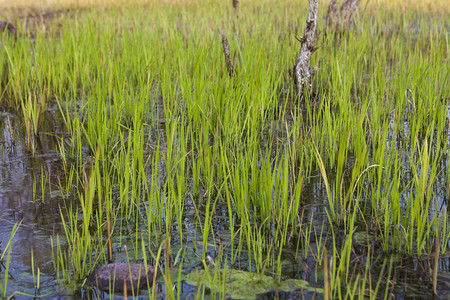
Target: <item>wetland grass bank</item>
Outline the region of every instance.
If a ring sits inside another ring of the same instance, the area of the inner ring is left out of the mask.
[[[425,299],[450,297],[449,200],[450,195],[449,114],[450,89],[449,46],[450,13],[444,1],[408,1],[408,5],[387,1],[362,2],[350,31],[338,33],[324,29],[327,0],[319,3],[317,50],[312,57],[312,66],[318,66],[311,92],[299,97],[289,73],[301,46],[296,37],[303,33],[308,9],[308,1],[241,1],[236,11],[230,1],[167,1],[106,6],[96,1],[79,9],[67,5],[52,12],[34,6],[24,11],[0,1],[0,17],[17,26],[17,40],[2,32],[0,56],[0,297],[70,299],[118,298],[249,299]],[[147,264],[157,270],[140,288],[114,294],[97,288],[88,279],[98,267],[111,263]],[[222,32],[227,36],[234,71],[230,77],[222,51]]]

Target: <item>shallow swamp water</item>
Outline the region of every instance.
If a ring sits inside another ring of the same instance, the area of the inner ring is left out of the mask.
[[[64,171],[60,157],[54,148],[54,135],[64,136],[64,133],[43,130],[36,139],[39,140],[34,155],[27,151],[24,131],[16,115],[5,112],[1,116],[2,148],[3,157],[1,162],[0,183],[0,207],[1,215],[0,238],[2,249],[6,246],[15,225],[20,222],[19,228],[12,239],[8,286],[8,290],[22,292],[29,295],[16,294],[15,299],[29,299],[32,295],[46,299],[77,299],[110,298],[109,294],[83,282],[67,284],[64,280],[56,278],[53,253],[57,234],[64,246],[64,232],[61,220],[61,214],[66,214],[65,207],[66,202],[59,191],[58,187]],[[233,288],[237,291],[230,293],[238,299],[244,298],[271,299],[319,299],[323,297],[323,276],[321,268],[315,266],[315,253],[310,253],[306,259],[298,256],[296,241],[282,251],[282,280],[296,279],[302,282],[289,287],[284,291],[267,284],[267,288],[245,290],[239,285]],[[400,287],[390,293],[397,299],[426,299],[430,296],[429,269],[432,264],[430,257],[419,259],[404,258],[399,254],[371,253],[373,262],[370,272],[377,280],[383,269],[383,262],[390,261],[395,280]],[[305,187],[302,196],[305,200],[303,208],[304,223],[311,224],[317,228],[315,234],[310,240],[311,245],[328,241],[329,237],[320,237],[320,233],[324,231],[323,224],[327,222],[325,207],[326,192],[321,181],[320,174],[318,170]],[[198,291],[194,281],[186,275],[196,270],[203,270],[199,253],[201,246],[193,236],[188,236],[184,245],[186,249],[182,280],[179,293],[181,299],[194,299]],[[367,234],[363,230],[353,236],[354,247],[355,273],[360,271],[368,255],[366,247],[368,243]],[[450,252],[441,256],[439,263],[439,287],[442,298],[450,297]],[[226,241],[230,234],[226,208],[216,207],[219,212],[215,217],[213,224],[216,234]],[[118,261],[127,261],[126,246],[132,252],[132,244],[125,232],[115,238],[114,259]],[[191,227],[188,232],[198,230],[194,216],[196,212],[193,206],[186,205],[184,212],[187,223]],[[240,259],[231,267],[237,270],[248,270],[248,258],[243,250]],[[163,281],[159,279],[156,285],[158,292],[158,298],[166,298]],[[442,191],[437,201],[446,207],[447,200]],[[180,249],[175,238],[172,251],[174,256]],[[210,245],[212,258],[217,254],[214,245]],[[388,283],[381,279],[380,289],[385,289]],[[148,298],[147,291],[141,291],[142,299]],[[40,274],[38,290],[36,286],[38,269]],[[142,255],[138,254],[137,262],[142,262]],[[90,151],[86,148],[84,154],[88,157]],[[175,279],[179,270],[174,269]],[[207,290],[204,297],[211,297]],[[6,266],[2,261],[2,272]],[[114,295],[119,299],[124,296]]]
[[[412,13],[379,25],[383,17],[363,16],[348,36],[322,37],[323,47],[313,59],[320,66],[311,98],[296,98],[287,72],[299,45],[293,37],[304,27],[289,20],[292,3],[286,2],[272,13],[270,5],[242,7],[249,17],[241,20],[218,4],[221,8],[208,15],[206,8],[160,4],[142,12],[123,10],[102,11],[84,15],[57,18],[15,43],[5,40],[1,59],[2,109],[0,116],[0,253],[0,297],[22,299],[125,299],[127,295],[106,293],[86,281],[96,267],[111,262],[147,263],[162,270],[153,288],[140,291],[136,298],[225,299],[324,299],[339,298],[402,299],[450,299],[450,268],[448,200],[450,193],[448,146],[450,139],[448,44],[449,16],[418,18]],[[232,78],[225,72],[218,28],[225,22],[238,73]],[[274,23],[273,29],[260,24]],[[157,20],[150,23],[147,13]]]
[[[54,254],[57,234],[64,244],[64,231],[60,214],[66,214],[65,207],[66,203],[58,188],[64,171],[59,154],[55,150],[55,136],[66,136],[65,132],[45,131],[55,128],[57,117],[53,116],[51,125],[43,119],[43,131],[36,138],[36,150],[34,154],[28,151],[21,121],[11,113],[5,112],[1,115],[2,147],[3,157],[1,164],[0,191],[1,219],[0,233],[1,249],[5,248],[16,225],[20,223],[19,229],[12,239],[8,286],[8,290],[18,292],[14,297],[28,299],[32,296],[39,298],[72,299],[110,298],[108,294],[88,284],[73,283],[69,285],[55,277]],[[272,290],[273,283],[268,284],[267,288],[261,287],[262,294],[255,294],[255,289],[239,291],[235,293],[239,298],[256,296],[260,299],[271,299],[275,297],[288,300],[297,294],[307,298],[317,298],[314,281],[309,279],[315,273],[308,268],[307,261],[294,259],[296,249],[286,249],[283,261],[283,269],[284,279],[297,278],[305,281],[305,291],[299,292],[297,287],[288,287],[286,291]],[[193,249],[187,249],[184,261],[186,274],[202,267],[201,260],[194,244],[201,248],[192,236],[187,238],[187,244]],[[226,208],[220,208],[213,225],[217,236],[225,237],[229,236],[229,223]],[[317,223],[323,222],[324,212],[317,203],[322,197],[313,183],[308,194],[312,197],[314,205],[305,207],[305,213],[310,214],[314,209]],[[127,261],[126,248],[133,250],[126,232],[114,239],[118,244],[114,250],[115,259],[119,261]],[[193,299],[198,291],[192,279],[185,276],[181,285],[181,299]],[[193,217],[196,213],[193,206],[186,205],[184,213],[192,231],[199,230]],[[157,284],[158,298],[164,299],[164,284],[160,279]],[[246,254],[238,262],[238,268],[247,269]],[[37,275],[38,269],[40,274],[39,289],[37,289]],[[89,149],[85,148],[84,156],[89,157]],[[162,117],[160,121],[163,125],[167,121]],[[149,296],[141,292],[143,300]],[[6,266],[2,261],[2,272]],[[176,245],[173,251],[180,251]],[[117,294],[114,298],[124,298]],[[142,263],[142,256],[137,261]],[[238,290],[243,288],[238,284]],[[216,251],[212,251],[213,258]],[[205,298],[209,298],[208,291]],[[160,137],[164,138],[163,132]]]

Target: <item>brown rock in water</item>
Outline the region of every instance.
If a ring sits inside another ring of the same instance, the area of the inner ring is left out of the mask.
[[[16,41],[17,37],[17,28],[12,24],[8,22],[4,21],[0,21],[0,35],[2,35],[4,31],[9,31],[9,33],[13,36]]]
[[[110,264],[104,265],[96,269],[88,278],[88,282],[97,287],[105,291],[110,291],[124,293],[124,280],[126,283],[127,292],[136,291],[139,289],[147,289],[147,278],[150,285],[152,283],[154,274],[154,268],[151,266],[147,266],[147,272],[145,272],[145,264],[140,264],[114,263],[116,264]]]

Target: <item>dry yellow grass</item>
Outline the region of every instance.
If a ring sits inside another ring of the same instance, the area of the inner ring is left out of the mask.
[[[148,0],[12,0],[0,0],[0,18],[9,20],[30,15],[40,15],[53,12],[62,11],[81,9],[85,9],[97,7],[104,8],[110,8],[138,4],[144,4],[152,2]]]
[[[368,5],[372,8],[385,7],[391,10],[405,10],[410,9],[423,12],[436,13],[444,13],[448,14],[450,12],[449,7],[449,0],[370,0]],[[361,0],[362,4],[365,5],[366,0]]]

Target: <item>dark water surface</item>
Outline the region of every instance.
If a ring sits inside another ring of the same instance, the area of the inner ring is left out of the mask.
[[[15,226],[19,226],[11,244],[11,255],[9,261],[7,288],[7,298],[15,293],[17,299],[28,299],[32,296],[53,299],[124,298],[120,295],[110,295],[82,282],[69,284],[58,278],[55,268],[54,257],[58,240],[62,247],[66,244],[64,228],[61,219],[61,214],[66,216],[65,208],[68,203],[64,200],[58,187],[63,185],[64,175],[63,162],[56,151],[58,138],[64,139],[65,134],[57,131],[58,123],[54,119],[50,122],[43,121],[42,131],[35,139],[34,153],[28,150],[26,136],[19,117],[4,111],[0,116],[0,144],[2,156],[0,164],[0,250],[4,252]],[[200,260],[199,255],[190,249],[195,241],[194,236],[188,236],[185,242],[188,246],[184,260],[186,271],[198,269]],[[300,264],[285,261],[283,273],[295,278],[312,279],[313,274],[305,272],[304,262]],[[229,236],[229,227],[227,207],[217,207],[220,222],[213,224],[216,231],[223,237]],[[113,237],[121,245],[114,248],[115,260],[126,261],[127,237]],[[194,299],[198,288],[182,282],[180,292],[181,299]],[[190,232],[196,231],[194,206],[186,202],[184,215],[187,221],[192,217],[192,227],[186,229]],[[279,291],[262,294],[260,299],[271,299],[275,297],[282,299],[292,298],[292,293]],[[0,264],[0,280],[2,287],[7,266],[7,252]],[[158,298],[162,299],[166,298],[163,280],[159,279],[157,284]],[[139,298],[145,299],[149,297],[147,291],[141,291]],[[311,298],[318,297],[311,293],[303,293],[302,297]],[[288,260],[293,258],[293,252],[289,252],[285,255]],[[247,263],[243,260],[239,260],[239,266],[244,268]],[[204,297],[211,298],[207,288]],[[174,245],[173,250],[177,251],[180,248]],[[197,243],[197,248],[201,250],[201,244]],[[164,148],[163,140],[160,147]],[[166,123],[163,118],[160,123]],[[133,249],[130,244],[128,249]]]

